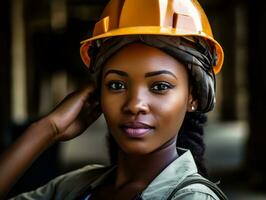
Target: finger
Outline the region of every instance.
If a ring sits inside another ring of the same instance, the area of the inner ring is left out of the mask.
[[[89,85],[89,86],[83,88],[70,94],[66,97],[63,100],[54,110],[55,112],[60,114],[62,112],[68,112],[71,110],[76,110],[78,113],[84,105],[85,104],[88,102],[87,100],[90,94],[94,90],[94,86],[93,85]]]
[[[80,120],[84,122],[84,123],[89,125],[95,121],[102,113],[101,106],[99,103],[95,102],[95,103],[91,105],[86,107],[86,108],[84,107],[82,112],[80,116]]]
[[[93,85],[87,85],[89,86],[84,86],[79,92],[78,90],[78,95],[79,97],[77,98],[81,98],[83,101],[87,101],[90,96],[93,96],[93,92],[95,91],[96,87]]]
[[[85,115],[82,115],[77,118],[79,119],[77,119],[62,133],[60,140],[63,141],[69,140],[78,136],[84,132],[89,126],[99,118],[102,113],[99,105],[97,105],[93,110]]]
[[[59,131],[59,132],[63,131],[69,126],[71,126],[71,123],[77,118],[85,104],[90,93],[94,89],[92,85],[87,87],[82,89],[82,90],[74,92],[69,95],[57,106],[55,108],[48,116],[50,119],[56,126]]]
[[[96,104],[91,113],[90,112],[88,116],[87,114],[86,120],[88,125],[90,125],[98,119],[102,113],[102,112],[100,104]]]

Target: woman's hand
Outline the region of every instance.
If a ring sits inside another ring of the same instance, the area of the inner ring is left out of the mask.
[[[76,137],[79,135],[98,118],[101,114],[100,104],[94,97],[94,86],[89,86],[82,89],[74,92],[70,94],[49,114],[46,117],[51,126],[55,135],[55,141],[63,141],[71,139]]]
[[[0,158],[0,199],[4,199],[5,196],[19,178],[38,156],[50,146],[59,141],[71,139],[79,135],[92,123],[101,115],[100,103],[93,99],[94,89],[91,85],[81,90],[74,92],[66,97],[50,114],[29,126],[23,134],[4,152]]]

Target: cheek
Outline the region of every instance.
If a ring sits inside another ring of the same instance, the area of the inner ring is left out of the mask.
[[[173,124],[174,129],[178,128],[179,129],[181,125],[187,110],[187,103],[188,101],[187,92],[176,92],[166,98],[164,98],[159,101],[156,102],[157,106],[154,106],[154,109],[156,109],[156,112],[161,114],[156,116],[160,116],[160,118],[162,118],[157,120],[161,121],[161,125],[165,127]]]
[[[121,100],[115,96],[113,95],[109,95],[109,94],[102,91],[101,100],[101,104],[103,113],[105,118],[107,122],[107,123],[111,121],[112,120],[116,119],[115,115],[116,116],[117,116],[119,112],[120,108]]]

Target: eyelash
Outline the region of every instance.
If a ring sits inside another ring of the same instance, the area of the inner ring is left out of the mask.
[[[125,83],[121,81],[111,81],[106,84],[108,88],[109,89],[114,91],[118,91],[126,89]],[[120,88],[115,87],[118,86],[118,83]]]
[[[168,90],[174,88],[175,86],[167,82],[154,82],[149,90],[155,93],[164,93]],[[127,87],[125,83],[121,81],[111,81],[106,84],[107,88],[113,91],[117,91],[118,92],[127,89]]]
[[[155,92],[156,93],[163,93],[170,89],[174,88],[175,86],[167,82],[156,82],[152,84],[151,91]],[[163,85],[163,88],[160,88],[160,86],[162,87]]]

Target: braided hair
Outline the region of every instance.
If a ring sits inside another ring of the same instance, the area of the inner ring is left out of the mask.
[[[193,156],[198,169],[198,171],[201,175],[206,177],[208,176],[207,171],[205,164],[204,154],[205,152],[205,145],[203,135],[204,137],[204,131],[203,126],[207,120],[207,115],[199,112],[187,112],[187,113],[184,120],[179,132],[177,139],[177,144],[176,142],[177,147],[181,147],[190,150]]]

